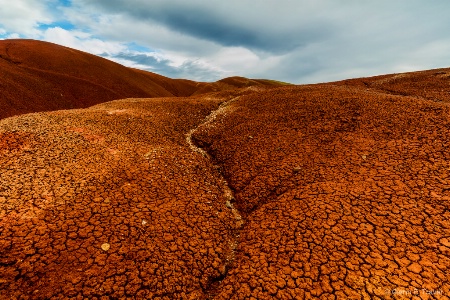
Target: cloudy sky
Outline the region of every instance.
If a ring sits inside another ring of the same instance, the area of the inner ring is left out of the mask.
[[[311,83],[382,74],[443,67],[450,67],[450,1],[444,0],[226,0],[0,0],[0,38],[28,38],[49,41],[96,54],[123,64],[151,71],[174,78],[185,78],[204,81],[214,81],[224,77],[238,75],[253,78],[267,78],[296,83]]]

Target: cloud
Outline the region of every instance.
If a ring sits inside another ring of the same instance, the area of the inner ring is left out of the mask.
[[[342,79],[346,76],[360,76],[392,72],[407,65],[417,66],[411,53],[433,43],[450,44],[444,33],[450,24],[444,13],[450,8],[450,3],[436,0],[428,6],[417,0],[395,2],[383,0],[369,2],[334,0],[318,0],[314,1],[296,0],[265,0],[256,2],[248,0],[212,1],[190,0],[99,0],[94,2],[86,0],[73,0],[81,7],[90,7],[90,11],[97,11],[110,18],[107,26],[100,26],[97,31],[100,35],[119,40],[126,35],[141,43],[150,45],[171,57],[170,61],[199,61],[220,70],[224,74],[238,74],[251,77],[265,77],[294,82],[309,82]],[[440,50],[438,59],[430,55],[421,59],[423,68],[445,62],[449,55]]]
[[[128,15],[134,19],[150,23],[156,23],[180,34],[210,41],[225,47],[245,47],[257,51],[276,53],[285,53],[318,39],[326,35],[330,25],[325,18],[315,23],[308,23],[307,15],[313,13],[307,9],[318,11],[320,6],[309,5],[306,1],[303,6],[296,1],[277,1],[271,0],[255,2],[247,0],[213,1],[208,2],[195,0],[189,2],[177,0],[165,1],[155,0],[151,1],[103,0],[92,2],[85,0],[78,0],[78,4],[92,5],[115,14]]]
[[[146,70],[167,76],[173,78],[190,78],[199,81],[214,81],[223,78],[224,73],[223,71],[198,60],[186,60],[180,63],[177,63],[156,53],[129,53],[124,52],[114,55],[106,55],[106,57],[120,63],[133,67]]]
[[[16,0],[12,1],[8,0],[0,0],[0,27],[2,30],[14,35],[22,35],[30,37],[35,37],[39,36],[39,31],[35,28],[41,23],[51,22],[52,18],[48,10],[49,1],[35,0]]]
[[[434,68],[447,66],[450,59],[450,38],[447,33],[450,26],[450,20],[446,15],[450,8],[450,2],[437,0],[425,3],[419,0],[374,1],[324,0],[231,0],[227,1],[211,0],[47,0],[0,0],[0,37],[22,37],[43,39],[107,57],[130,66],[146,69],[171,77],[182,77],[199,80],[213,80],[226,76],[239,75],[254,78],[268,78],[296,83],[308,83],[395,72]]]
[[[120,43],[114,42],[106,42],[96,38],[85,32],[73,30],[66,30],[59,27],[55,27],[46,29],[42,36],[44,40],[66,46],[72,48],[87,52],[98,55],[103,54],[111,55],[118,53],[125,50],[126,46]]]

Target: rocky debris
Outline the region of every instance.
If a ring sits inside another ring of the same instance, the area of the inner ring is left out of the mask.
[[[108,251],[110,248],[110,244],[109,243],[105,243],[101,245],[101,249],[104,251]]]

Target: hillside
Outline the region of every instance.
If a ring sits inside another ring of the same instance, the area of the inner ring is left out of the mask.
[[[83,108],[108,101],[131,97],[159,97],[186,96],[225,89],[236,88],[233,84],[213,83],[201,83],[188,80],[172,79],[146,71],[129,68],[103,58],[80,51],[51,43],[33,40],[0,40],[0,119],[10,116],[33,112],[78,108]]]
[[[120,298],[157,299],[407,299],[447,299],[450,294],[450,108],[445,97],[450,91],[448,79],[449,68],[312,85],[272,87],[277,82],[233,77],[209,84],[200,83],[188,98],[170,88],[173,81],[158,85],[180,97],[131,98],[102,103],[88,108],[29,114],[0,120],[0,299]]]
[[[444,295],[450,295],[450,197],[450,110],[447,103],[427,100],[406,89],[412,96],[395,96],[358,87],[323,84],[317,85],[282,88],[244,96],[232,102],[212,122],[199,126],[194,135],[194,141],[212,155],[234,193],[234,205],[246,222],[240,233],[238,251],[232,268],[215,290],[215,299],[322,299],[397,299],[396,291],[402,294],[416,292],[421,299],[429,299],[427,290],[437,296],[432,299],[445,299]]]
[[[450,68],[444,68],[442,69],[437,69],[415,72],[392,74],[363,78],[345,80],[337,83],[339,84],[363,87],[377,91],[381,91],[390,94],[395,95],[419,97],[438,102],[450,102],[450,94],[449,90],[450,78]]]

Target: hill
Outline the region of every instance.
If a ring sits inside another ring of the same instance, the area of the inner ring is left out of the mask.
[[[187,97],[133,98],[112,101],[86,108],[22,115],[0,120],[0,299],[102,298],[175,299],[394,299],[402,298],[445,299],[450,295],[450,179],[450,109],[445,97],[450,88],[446,83],[447,69],[384,76],[313,85],[268,87],[259,81],[234,77],[214,83],[219,91]],[[439,102],[432,95],[437,86],[439,90]]]
[[[400,96],[376,90],[345,85],[326,84],[281,88],[243,96],[231,102],[210,122],[199,126],[192,139],[213,157],[214,164],[220,166],[223,175],[234,193],[234,206],[246,222],[239,234],[239,245],[235,260],[227,275],[214,289],[215,299],[368,299],[395,299],[396,293],[417,293],[418,297],[426,299],[429,291],[438,297],[450,294],[450,282],[447,275],[450,271],[450,155],[447,150],[450,145],[450,108],[445,101],[431,101],[419,95],[405,83],[403,89],[409,96]],[[429,83],[423,82],[419,85],[426,89]]]
[[[188,80],[172,79],[146,71],[129,68],[103,58],[80,51],[51,43],[33,40],[0,40],[0,119],[15,115],[33,112],[78,108],[83,108],[108,101],[131,97],[160,97],[185,96],[224,89],[237,88],[232,84],[210,83],[201,83]]]
[[[419,97],[438,102],[450,102],[450,94],[448,90],[450,79],[450,68],[443,68],[441,69],[436,69],[423,71],[395,74],[390,74],[364,78],[351,79],[338,82],[336,83],[339,84],[354,86],[365,87],[372,90],[379,91],[394,95]]]

